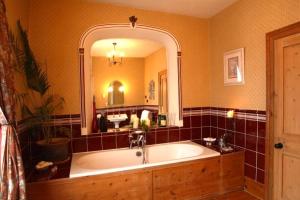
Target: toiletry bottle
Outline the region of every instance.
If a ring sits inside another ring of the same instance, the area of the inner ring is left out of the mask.
[[[158,117],[158,126],[162,127],[166,127],[167,123],[167,118],[165,114],[159,114]]]
[[[107,120],[105,115],[103,114],[105,113],[102,113],[99,122],[100,120],[100,132],[107,132]]]

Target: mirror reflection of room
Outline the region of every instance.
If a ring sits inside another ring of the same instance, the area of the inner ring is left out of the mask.
[[[137,39],[128,39],[122,38],[120,39],[108,39],[96,41],[92,47],[92,90],[95,101],[97,115],[99,120],[101,115],[105,116],[107,120],[108,131],[118,131],[127,130],[134,127],[136,118],[140,120],[140,125],[143,111],[148,111],[148,118],[142,120],[146,120],[149,126],[157,126],[158,114],[167,114],[167,75],[166,50],[162,44],[153,41]]]

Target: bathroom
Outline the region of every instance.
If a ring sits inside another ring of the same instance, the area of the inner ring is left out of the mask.
[[[51,1],[27,0],[4,0],[9,31],[18,38],[20,33],[19,20],[22,28],[27,31],[29,45],[37,62],[46,75],[50,86],[43,97],[54,94],[58,96],[59,108],[51,113],[44,123],[49,125],[47,130],[58,136],[66,136],[67,145],[61,150],[64,154],[59,161],[51,161],[55,154],[43,154],[37,141],[41,139],[30,126],[28,118],[23,117],[21,108],[16,104],[16,130],[19,142],[26,184],[27,199],[296,199],[300,199],[297,189],[291,190],[287,185],[299,185],[298,180],[290,179],[299,165],[298,154],[287,152],[284,156],[287,162],[293,159],[282,187],[272,189],[273,181],[281,178],[271,170],[278,168],[272,163],[280,151],[288,151],[288,138],[282,141],[274,133],[274,129],[280,129],[274,121],[273,113],[276,102],[272,96],[274,76],[272,55],[273,41],[286,35],[281,32],[289,30],[290,35],[299,33],[300,0],[254,0],[190,1],[189,7],[179,2],[162,1],[160,5],[146,1],[70,0]],[[33,94],[35,100],[27,108],[32,109],[41,103],[37,92],[29,92],[23,73],[14,72],[14,87],[18,94]],[[290,111],[291,121],[300,119],[297,110],[299,106],[294,104],[298,90],[293,91],[285,108]],[[290,125],[282,116],[281,120],[287,124],[286,131],[296,130],[299,126]],[[1,136],[1,171],[5,163],[2,159],[5,144]],[[185,156],[188,151],[202,153],[192,156]],[[137,161],[142,163],[133,167],[126,164]],[[239,67],[232,70],[228,65],[238,63]],[[125,157],[125,153],[134,154],[132,159]],[[171,161],[166,155],[177,157]],[[112,166],[99,169],[102,164]],[[281,195],[278,188],[284,188]],[[295,136],[293,141],[300,140]],[[15,199],[26,199],[20,196]]]

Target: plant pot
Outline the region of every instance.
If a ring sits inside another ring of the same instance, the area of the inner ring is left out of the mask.
[[[51,142],[49,143],[46,142],[46,140],[40,140],[36,142],[38,148],[39,156],[40,160],[54,162],[63,161],[67,159],[69,155],[69,145],[70,139],[68,138],[52,138]]]

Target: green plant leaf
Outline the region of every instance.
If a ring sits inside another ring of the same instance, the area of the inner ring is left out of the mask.
[[[21,57],[19,57],[19,62],[17,63],[23,63],[23,70],[25,74],[27,85],[30,89],[37,91],[42,96],[46,93],[50,86],[47,76],[46,72],[44,71],[43,70],[36,60],[30,47],[28,38],[27,33],[22,27],[20,21],[18,21],[17,26],[19,30],[20,34],[20,38],[23,52]]]

